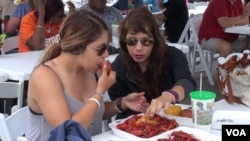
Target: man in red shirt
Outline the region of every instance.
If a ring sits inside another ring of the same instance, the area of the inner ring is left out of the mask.
[[[238,25],[245,25],[249,23],[249,21],[248,17],[250,14],[250,3],[243,5],[242,0],[211,0],[205,12],[204,13],[202,22],[200,27],[199,34],[199,38],[202,48],[209,50],[211,50],[220,54],[220,56],[225,57],[232,52],[240,52],[246,45],[246,38],[242,37],[237,34],[227,33],[223,30],[227,27]]]

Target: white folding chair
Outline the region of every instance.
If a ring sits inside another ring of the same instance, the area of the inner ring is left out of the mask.
[[[19,36],[16,36],[12,37],[6,38],[2,46],[1,47],[1,51],[2,55],[6,54],[7,52],[13,49],[18,48],[18,44]]]
[[[0,82],[0,98],[2,99],[8,99],[17,98],[17,105],[13,106],[11,110],[11,113],[15,112],[16,110],[21,108],[23,103],[23,94],[24,80],[21,80],[17,82],[7,82],[9,81]],[[4,102],[4,113],[6,113],[7,106],[6,105],[6,100]]]
[[[217,56],[219,55],[214,52],[207,50],[203,50],[200,45],[199,42],[198,34],[201,22],[203,17],[203,13],[199,13],[201,14],[192,14],[189,18],[188,22],[187,22],[185,27],[177,43],[181,44],[185,44],[189,46],[190,47],[190,51],[188,57],[188,59],[190,67],[192,73],[196,72],[205,71],[206,74],[208,78],[210,85],[214,85],[214,81],[211,73],[212,65],[214,57],[219,57]],[[200,65],[197,64],[197,59],[200,63]]]
[[[2,141],[11,141],[16,140],[23,141],[28,140],[22,135],[24,135],[27,127],[27,116],[28,106],[27,106],[18,110],[6,118],[4,115],[5,114],[0,113],[0,136]]]

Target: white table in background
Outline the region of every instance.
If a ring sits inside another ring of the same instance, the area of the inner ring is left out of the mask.
[[[19,53],[3,55],[0,55],[0,70],[8,75],[8,79],[14,80],[18,80],[17,81],[22,79],[26,80],[30,80],[29,79],[34,67],[37,65],[40,60],[40,58],[42,55],[43,51],[30,51],[32,52]],[[111,62],[113,62],[113,61],[117,55],[118,54],[113,54],[115,55],[111,55],[107,58],[105,58]]]
[[[207,7],[208,6],[203,5],[201,6],[196,6],[196,7],[192,9],[188,9],[189,15],[190,17],[191,14],[195,14],[196,15],[197,14],[204,13]]]
[[[246,35],[250,35],[250,26],[248,25],[243,25],[241,26],[234,26],[226,28],[225,27],[225,32],[230,33],[241,34]]]
[[[100,134],[97,135],[92,137],[92,140],[95,141],[129,141],[116,135],[111,131],[107,131],[107,132]]]
[[[29,78],[34,68],[38,62],[41,55],[42,55],[43,51],[30,51],[32,52],[19,53],[3,55],[0,55],[0,71],[7,73],[8,77],[8,79],[14,80],[18,80],[17,81],[22,79],[27,80],[29,80]]]
[[[81,0],[72,0],[70,1],[75,5],[76,9],[78,9],[86,3],[85,1]],[[67,4],[66,3],[71,0],[64,0],[63,1],[64,5],[65,3],[64,10],[66,15],[68,15],[69,9]]]

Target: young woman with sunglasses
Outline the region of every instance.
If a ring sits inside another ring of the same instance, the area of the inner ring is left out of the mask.
[[[102,132],[102,120],[108,118],[109,118],[118,113],[115,104],[118,104],[114,101],[108,102],[103,102],[103,95],[109,87],[115,83],[116,73],[113,71],[108,71],[108,68],[107,64],[101,65],[108,55],[107,46],[109,45],[110,35],[107,25],[98,17],[90,12],[84,10],[80,10],[70,15],[61,26],[59,30],[60,42],[47,47],[40,62],[31,75],[28,88],[28,107],[29,105],[27,131],[25,134],[29,141],[43,141],[48,140],[49,134],[55,126],[57,127],[66,121],[71,120],[76,121],[92,135],[98,134]],[[146,101],[146,100],[136,95],[128,95],[122,105],[126,106],[127,104],[132,110],[137,110],[136,104],[140,101]],[[101,71],[100,75],[97,75],[97,71]]]
[[[116,82],[108,91],[111,100],[121,101],[121,104],[126,99],[125,95],[134,94],[143,95],[147,99],[147,103],[136,103],[141,112],[146,112],[152,116],[160,111],[161,108],[168,108],[169,104],[173,103],[177,103],[184,99],[187,94],[196,88],[196,84],[189,70],[187,59],[183,52],[175,48],[166,45],[164,39],[161,35],[157,24],[151,12],[145,7],[141,7],[133,10],[125,19],[120,28],[120,34],[119,38],[120,48],[120,54],[112,64],[113,71],[116,71]],[[126,108],[121,105],[120,108],[120,112],[117,116],[117,118],[124,118],[138,112]]]

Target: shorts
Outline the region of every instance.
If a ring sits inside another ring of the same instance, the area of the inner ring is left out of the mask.
[[[233,53],[234,52],[242,52],[242,51],[246,46],[247,40],[246,36],[238,36],[240,37],[231,43]],[[201,47],[204,49],[209,50],[215,52],[216,52],[215,47],[215,46],[219,40],[222,40],[219,38],[211,38],[207,40],[203,39],[201,42]]]

